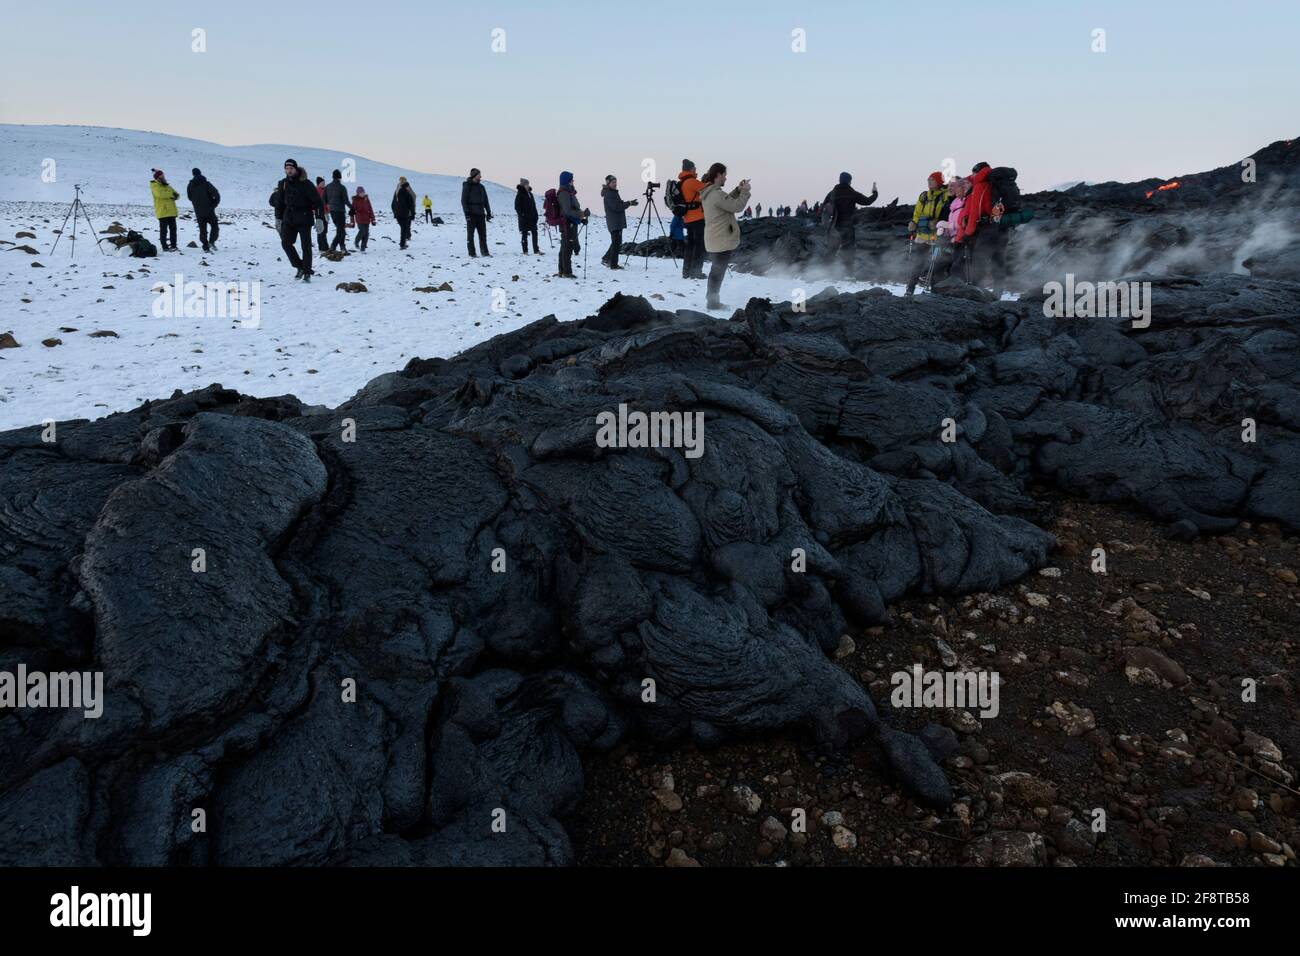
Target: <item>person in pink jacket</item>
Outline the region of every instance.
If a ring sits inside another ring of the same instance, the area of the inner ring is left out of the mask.
[[[961,234],[964,224],[966,201],[970,191],[970,181],[964,178],[955,178],[947,184],[950,199],[947,209],[947,217],[936,224],[936,241],[933,246],[931,263],[927,275],[926,286],[931,287],[933,283],[949,276],[957,260],[953,243],[954,237]]]

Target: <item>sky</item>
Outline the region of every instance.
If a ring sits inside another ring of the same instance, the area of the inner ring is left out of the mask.
[[[723,5],[605,2],[408,2],[401,0],[145,4],[136,0],[1,1],[6,29],[0,37],[0,122],[93,125],[162,131],[232,145],[279,143],[326,148],[423,171],[463,175],[476,165],[488,180],[552,185],[564,168],[575,172],[580,197],[594,205],[605,174],[617,174],[625,199],[640,191],[645,160],[658,181],[677,175],[682,158],[728,164],[731,183],[749,177],[757,202],[795,205],[823,197],[844,170],[865,193],[877,180],[883,200],[912,201],[932,169],[968,170],[977,160],[1017,167],[1024,191],[1060,183],[1169,177],[1231,163],[1275,140],[1300,134],[1300,3],[1295,1],[993,0],[986,2],[749,2]],[[194,51],[194,30],[203,30],[207,50]],[[1094,52],[1096,30],[1104,30],[1105,52]]]

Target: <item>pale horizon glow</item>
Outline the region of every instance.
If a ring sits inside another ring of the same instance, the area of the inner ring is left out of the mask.
[[[290,7],[239,0],[198,8],[77,1],[8,8],[0,54],[0,122],[103,126],[157,131],[235,146],[274,143],[329,149],[426,172],[463,176],[475,165],[490,180],[512,186],[522,175],[543,188],[571,169],[585,203],[595,206],[605,173],[618,175],[625,198],[640,191],[644,160],[653,159],[658,181],[676,176],[682,158],[728,164],[733,182],[750,177],[756,202],[796,205],[821,198],[845,169],[864,193],[877,180],[883,202],[911,202],[927,175],[950,159],[961,173],[980,160],[1017,167],[1026,191],[1065,182],[1168,178],[1232,163],[1268,143],[1300,133],[1300,71],[1293,47],[1300,30],[1300,5],[1278,0],[1245,0],[1236,4],[1091,2],[955,4],[757,3],[717,8],[671,3],[648,8],[579,2],[551,4],[374,2],[361,6],[331,0]],[[191,52],[193,29],[206,30],[207,53]],[[1091,52],[1095,28],[1106,29],[1106,53]],[[790,50],[795,28],[806,32],[806,53]],[[504,30],[505,52],[492,52],[493,30]]]

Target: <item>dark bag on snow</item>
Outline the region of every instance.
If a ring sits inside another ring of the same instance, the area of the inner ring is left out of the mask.
[[[130,247],[132,257],[156,257],[158,253],[153,243],[134,230],[129,230],[126,235],[124,244]]]

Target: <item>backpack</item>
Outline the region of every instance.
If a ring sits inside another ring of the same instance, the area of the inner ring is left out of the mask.
[[[551,188],[544,193],[543,208],[544,217],[548,227],[559,227],[562,223],[562,218],[559,207],[557,189]]]
[[[144,258],[149,257],[155,257],[159,254],[153,243],[134,230],[129,230],[126,234],[122,245],[130,247],[132,257]]]
[[[674,216],[684,216],[688,207],[683,194],[680,180],[674,179],[667,182],[664,195],[664,203],[672,212]]]
[[[1021,193],[1016,182],[1017,172],[1014,168],[1006,167],[996,167],[991,170],[988,179],[990,186],[990,207],[1002,204],[1006,212],[1015,212],[1021,208]]]

